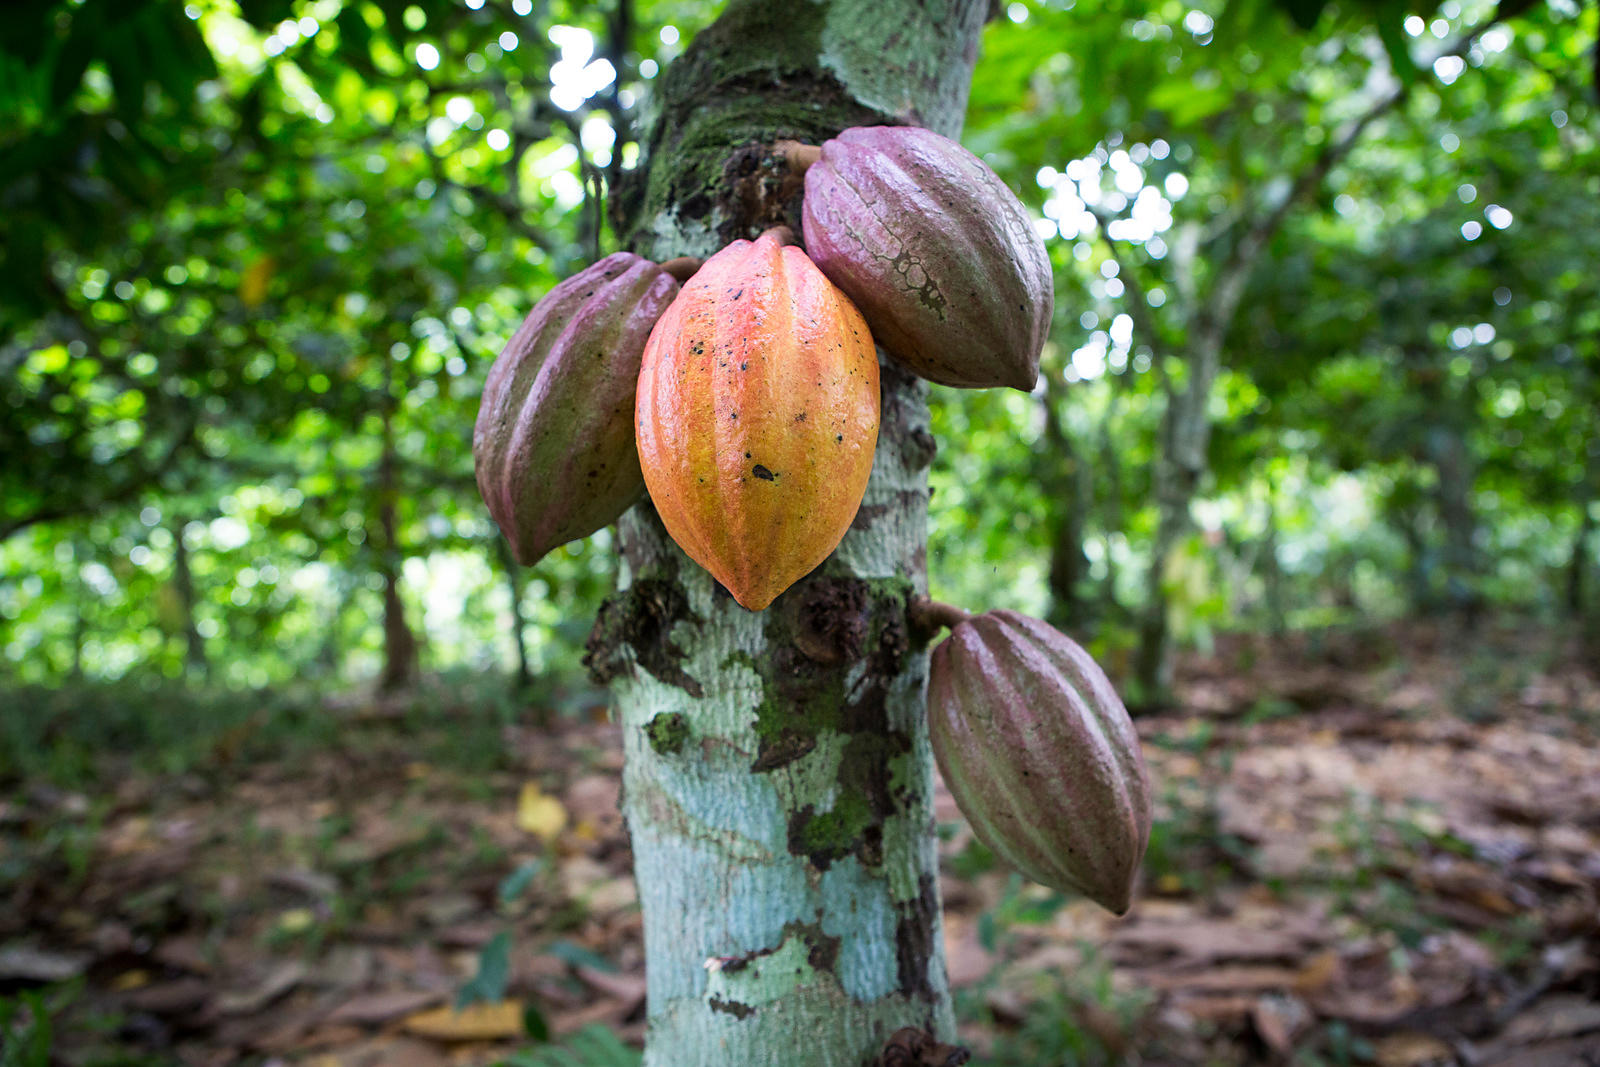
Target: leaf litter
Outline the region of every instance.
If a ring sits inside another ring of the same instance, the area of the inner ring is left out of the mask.
[[[1159,794],[1157,827],[1135,909],[1123,920],[1019,881],[982,854],[942,787],[937,798],[948,962],[966,1041],[985,1063],[1062,1063],[1035,1031],[1052,1019],[1107,1061],[1277,1063],[1305,1054],[1399,1067],[1427,1064],[1562,1063],[1600,1047],[1600,688],[1592,668],[1523,628],[1472,637],[1411,624],[1371,638],[1224,639],[1212,656],[1183,665],[1175,710],[1138,720]],[[644,1019],[643,948],[629,849],[617,805],[621,745],[616,727],[591,718],[503,728],[507,767],[488,772],[404,760],[406,716],[352,700],[343,712],[395,733],[387,750],[350,748],[228,770],[230,782],[121,781],[103,797],[30,782],[0,803],[0,845],[35,860],[0,880],[0,993],[61,981],[82,986],[57,1027],[58,1050],[71,1061],[110,1047],[182,1064],[455,1065],[498,1062],[540,1037],[595,1033],[595,1024],[638,1046]],[[99,1012],[121,1020],[111,1029],[70,1025]]]

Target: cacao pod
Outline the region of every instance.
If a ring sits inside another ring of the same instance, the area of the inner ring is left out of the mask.
[[[879,370],[873,340],[859,313],[800,250],[768,233],[753,242],[738,239],[708,259],[657,322],[646,347],[637,393],[637,445],[650,496],[670,536],[747,609],[760,610],[825,559],[840,542],[860,506],[872,465],[879,423]]]
[[[476,476],[481,495],[519,562],[529,566],[553,548],[607,526],[643,494],[644,485],[633,437],[633,405],[640,363],[649,331],[679,290],[678,282],[653,263],[631,253],[619,251],[558,284],[537,304],[491,367],[485,383],[473,437]]]
[[[857,127],[825,142],[804,179],[803,226],[807,251],[824,273],[858,304],[879,345],[921,377],[947,385],[973,388],[1008,386],[1029,392],[1037,381],[1040,352],[1049,330],[1054,303],[1050,261],[1027,209],[991,169],[956,142],[925,129],[910,127]]]
[[[928,691],[931,742],[947,786],[981,842],[1032,880],[1057,889],[1078,891],[1119,915],[1126,911],[1151,826],[1150,787],[1139,741],[1132,722],[1106,675],[1083,648],[1042,621],[1001,609],[960,622],[932,654]]]

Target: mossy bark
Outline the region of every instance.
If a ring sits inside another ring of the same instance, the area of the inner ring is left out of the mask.
[[[882,422],[872,476],[860,514],[836,553],[762,613],[747,612],[671,542],[647,502],[623,517],[618,534],[624,562],[620,592],[605,606],[591,642],[591,667],[612,684],[625,733],[624,809],[631,833],[645,929],[650,1022],[647,1065],[868,1065],[898,1028],[916,1027],[948,1040],[954,1030],[943,957],[924,693],[927,653],[909,636],[907,601],[925,587],[927,472],[933,453],[924,384],[882,359]],[[663,75],[646,165],[619,191],[613,218],[633,250],[660,261],[679,255],[708,256],[730,241],[782,222],[799,231],[800,186],[769,146],[780,137],[817,143],[848,125],[914,123],[956,135],[988,0],[832,0],[792,3],[735,1]]]

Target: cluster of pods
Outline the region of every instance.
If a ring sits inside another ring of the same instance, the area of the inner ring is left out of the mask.
[[[670,536],[749,610],[760,611],[834,552],[860,508],[873,465],[880,416],[878,347],[917,375],[952,387],[1033,389],[1054,306],[1050,259],[1025,207],[985,163],[946,137],[915,127],[862,127],[797,153],[804,167],[803,251],[784,227],[729,244],[702,263],[657,263],[618,252],[555,286],[530,314],[488,374],[474,436],[477,482],[493,516],[522,564],[611,523],[647,492]],[[960,620],[934,654],[929,693],[931,738],[945,778],[981,840],[1032,878],[1124,911],[1149,830],[1148,781],[1131,721],[1105,676],[1081,648],[1038,620],[1000,611]]]

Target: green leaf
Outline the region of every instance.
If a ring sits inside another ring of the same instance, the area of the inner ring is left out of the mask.
[[[546,868],[547,864],[542,858],[525,862],[501,882],[497,893],[502,905],[509,905],[522,895],[535,878]]]
[[[512,941],[510,932],[503,931],[496,934],[480,951],[476,976],[460,988],[455,1004],[458,1010],[477,1002],[496,1002],[503,999],[510,972],[510,953]]]
[[[500,1067],[638,1067],[642,1060],[640,1053],[633,1049],[608,1029],[598,1024],[592,1024],[571,1036],[560,1045],[517,1053],[503,1063]]]
[[[545,952],[573,966],[585,966],[607,973],[617,973],[618,967],[608,959],[578,945],[564,939],[550,943]]]

